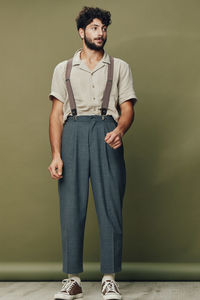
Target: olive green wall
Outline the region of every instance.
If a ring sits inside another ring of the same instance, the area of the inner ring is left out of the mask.
[[[139,99],[135,107],[135,120],[131,128],[124,137],[125,155],[127,170],[127,184],[124,202],[124,236],[123,263],[200,263],[200,193],[199,189],[200,157],[199,125],[200,65],[199,61],[200,45],[200,21],[199,16],[200,2],[196,0],[187,1],[175,0],[89,1],[45,0],[29,1],[31,0],[5,1],[0,0],[0,13],[1,53],[0,57],[1,99],[0,121],[1,131],[1,163],[0,256],[0,264],[33,263],[60,263],[62,259],[59,216],[59,203],[57,187],[57,181],[51,179],[48,169],[51,159],[48,131],[48,126],[51,103],[48,98],[54,66],[59,62],[69,58],[82,46],[75,24],[75,17],[84,5],[97,6],[111,11],[112,23],[108,30],[108,37],[105,49],[110,55],[121,58],[128,62],[132,69],[135,90]],[[98,225],[91,188],[85,233],[84,262],[99,262],[100,253]],[[2,270],[1,278],[6,279]]]

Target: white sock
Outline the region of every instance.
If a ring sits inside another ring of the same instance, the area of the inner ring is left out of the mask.
[[[79,282],[80,284],[81,280],[79,274],[79,273],[75,274],[68,274],[68,278],[73,278]]]
[[[108,274],[109,273],[105,274],[104,275],[102,279],[102,283],[104,280],[115,280],[115,273],[110,273]]]

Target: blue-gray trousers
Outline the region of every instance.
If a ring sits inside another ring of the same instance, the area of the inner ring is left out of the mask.
[[[84,232],[88,202],[89,184],[89,177],[90,177],[95,206],[97,214],[100,236],[100,247],[101,273],[111,273],[121,271],[122,255],[122,210],[126,181],[126,173],[123,144],[114,150],[104,139],[107,133],[113,130],[118,125],[111,115],[106,115],[104,121],[100,115],[79,115],[76,120],[71,115],[66,121],[63,128],[61,143],[61,156],[63,163],[63,178],[58,180],[58,189],[60,201],[60,214],[62,243],[63,265],[63,272],[68,273],[79,273],[83,272],[83,256]]]

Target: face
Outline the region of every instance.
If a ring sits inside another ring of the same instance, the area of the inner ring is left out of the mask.
[[[81,37],[84,41],[86,45],[89,49],[95,50],[99,50],[103,49],[107,39],[107,26],[103,25],[100,19],[95,18],[91,23],[86,26],[85,30],[81,29],[80,28],[80,33]]]

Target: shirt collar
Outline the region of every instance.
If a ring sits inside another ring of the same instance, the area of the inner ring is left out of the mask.
[[[73,57],[72,63],[73,67],[75,65],[80,65],[82,61],[80,57],[80,53],[82,49],[83,48],[79,48],[75,53]],[[110,63],[110,59],[108,54],[104,49],[104,54],[101,60],[101,61],[106,63]]]

